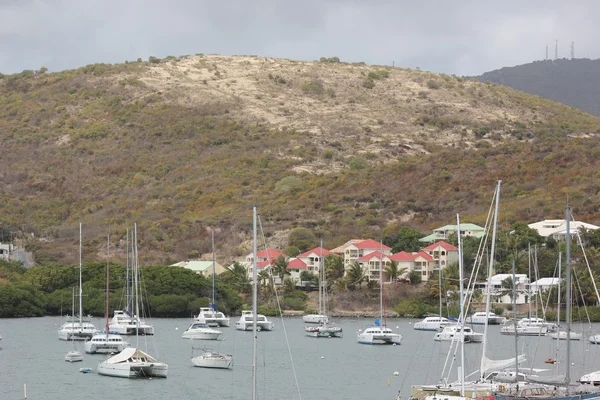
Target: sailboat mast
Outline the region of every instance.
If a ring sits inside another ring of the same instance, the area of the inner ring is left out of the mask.
[[[323,256],[323,242],[321,237],[320,241],[320,245],[319,268],[319,272],[321,276],[319,288],[319,315],[327,315],[326,303],[325,294],[326,296],[325,275],[325,270]]]
[[[126,242],[127,242],[126,247],[127,245],[126,252],[126,308],[127,312],[131,313],[131,304],[130,281],[130,274],[129,276],[130,268],[130,263],[129,236],[129,230],[127,227]]]
[[[79,227],[79,326],[81,330],[82,328],[82,273],[82,225],[80,222]]]
[[[137,241],[137,226],[134,222],[133,242],[133,260],[132,260],[134,288],[135,304],[135,314],[134,316],[136,324],[136,348],[139,348],[139,320],[140,322],[139,313],[139,309],[138,276],[138,264]]]
[[[256,400],[257,384],[257,378],[256,374],[257,364],[257,311],[258,313],[257,304],[257,214],[256,205],[253,208],[253,290],[252,295],[253,301],[252,305],[253,311],[253,352],[252,375],[252,400]]]
[[[105,323],[106,337],[108,342],[109,328],[109,317],[108,319],[109,311],[109,288],[110,276],[109,271],[110,249],[110,233],[109,231],[107,241],[107,255],[106,278],[106,296],[105,319]]]
[[[461,347],[460,356],[459,378],[460,382],[460,395],[464,397],[465,393],[464,379],[465,381],[464,366],[465,355],[464,350],[464,333],[465,315],[464,292],[463,269],[463,263],[462,244],[460,232],[460,217],[458,212],[456,216],[457,220],[458,233],[457,237],[458,241],[459,262],[459,278],[460,286],[459,284],[460,310],[460,317],[459,315],[460,324],[461,338],[460,343]]]
[[[500,189],[502,181],[498,180],[495,196],[495,207],[493,221],[493,226],[491,248],[489,260],[488,273],[486,289],[487,293],[486,302],[486,322],[484,326],[484,338],[487,338],[488,325],[488,318],[490,310],[491,294],[491,278],[493,274],[493,270],[495,253],[495,249],[497,225],[497,221],[499,210]],[[487,347],[485,342],[482,351],[480,374],[482,380],[484,377],[485,371],[486,347]]]
[[[561,290],[562,268],[562,254],[563,253],[559,252],[558,269],[558,295],[557,318],[557,327],[558,333],[556,351],[556,360],[558,361],[559,354],[560,348],[560,326],[561,294]]]
[[[380,322],[381,326],[385,327],[386,325],[383,308],[383,266],[382,268],[383,260],[382,262],[383,257],[382,248],[383,244],[381,242],[380,253],[380,260],[379,264],[380,270]]]
[[[213,310],[216,310],[215,293],[215,260],[214,239],[214,229],[211,233],[212,258],[212,306]]]
[[[570,369],[571,363],[570,358],[571,320],[571,266],[570,243],[571,239],[570,230],[570,226],[571,210],[568,204],[566,212],[566,288],[566,326],[567,342],[566,361],[567,365],[566,372],[566,387],[567,395],[569,394],[570,374]]]
[[[513,286],[512,291],[513,289],[513,315],[514,321],[515,343],[515,348],[516,366],[515,364],[516,371],[515,376],[518,382],[519,363],[518,360],[518,343],[517,320],[517,313],[516,298],[517,294],[516,285],[516,270],[515,261],[513,258],[512,263],[512,280]]]
[[[441,252],[442,251],[438,250],[438,268],[439,288],[439,315],[441,319],[443,317],[442,312],[442,283],[441,256]]]

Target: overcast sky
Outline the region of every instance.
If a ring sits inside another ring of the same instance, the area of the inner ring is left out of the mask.
[[[0,73],[11,73],[47,66],[52,72],[98,62],[115,63],[142,58],[201,53],[214,53],[226,55],[247,54],[307,60],[336,56],[345,61],[398,66],[461,75],[478,75],[487,71],[544,59],[546,44],[552,59],[557,38],[559,58],[570,57],[571,41],[575,42],[575,58],[600,58],[598,45],[600,1],[590,0],[410,0],[101,0],[0,0]]]

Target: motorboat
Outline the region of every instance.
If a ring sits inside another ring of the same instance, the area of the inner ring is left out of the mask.
[[[166,378],[168,370],[167,364],[160,362],[156,359],[138,348],[128,347],[122,351],[106,360],[98,365],[97,370],[98,374],[107,376],[129,378],[138,378],[155,377]]]
[[[397,345],[401,344],[402,336],[398,333],[391,331],[393,330],[385,326],[375,325],[365,329],[364,331],[360,330],[357,333],[357,341],[362,344],[388,344]]]
[[[516,327],[514,321],[508,321],[504,323],[500,330],[501,334],[514,335],[515,331],[519,336],[545,336],[548,334],[550,326],[555,324],[550,324],[544,320],[540,318],[524,318],[517,321]]]
[[[442,330],[446,326],[452,324],[453,322],[444,317],[431,316],[433,317],[426,317],[421,321],[414,324],[413,327],[414,330],[433,331],[438,331]]]
[[[230,318],[226,316],[223,312],[218,311],[211,307],[201,307],[199,314],[195,317],[195,321],[207,324],[210,327],[216,327],[220,326],[225,327],[230,327]]]
[[[193,322],[182,335],[182,338],[187,339],[212,340],[217,340],[222,333],[221,331],[214,329],[210,327],[205,323],[199,322]]]
[[[154,327],[142,320],[136,315],[125,310],[115,310],[113,317],[109,323],[109,330],[121,335],[133,335],[137,334],[142,335],[154,335]]]
[[[85,342],[85,352],[90,354],[101,353],[106,354],[110,354],[117,353],[123,351],[130,344],[126,342],[121,335],[112,333],[107,334],[101,331],[92,337],[91,340]]]
[[[591,336],[590,336],[588,340],[590,344],[599,344],[600,346],[600,334],[596,334]]]
[[[483,325],[487,324],[492,325],[499,325],[504,323],[506,319],[504,317],[496,315],[495,313],[491,312],[485,313],[487,312],[475,312],[470,316],[466,318],[465,323],[470,324]]]
[[[444,327],[442,331],[437,333],[434,337],[434,340],[439,341],[461,341],[464,333],[464,343],[479,343],[483,342],[484,334],[482,333],[474,332],[472,328],[468,327],[462,327],[457,325],[453,325]]]
[[[231,355],[221,353],[207,349],[203,349],[202,353],[200,355],[192,357],[191,361],[193,365],[197,367],[211,368],[230,369],[233,365],[233,356]]]
[[[328,317],[327,315],[319,314],[307,314],[302,317],[304,323],[311,324],[320,324],[327,323],[328,321]]]
[[[555,332],[552,332],[547,335],[553,339],[562,340],[566,340],[568,336],[566,331],[559,331]],[[582,333],[571,331],[569,337],[570,335],[570,340],[574,340],[577,341],[582,339],[583,335]]]
[[[80,351],[76,349],[71,349],[65,356],[65,361],[70,362],[82,362],[83,360],[83,355]]]
[[[315,337],[335,337],[339,338],[343,337],[343,329],[339,327],[330,326],[325,323],[317,326],[313,325],[306,325],[304,329],[306,336]]]
[[[241,317],[237,320],[235,325],[237,330],[251,330],[253,327],[253,320],[254,316],[252,310],[243,310]],[[262,330],[271,331],[274,327],[274,323],[268,320],[265,316],[261,314],[257,314],[257,329]]]

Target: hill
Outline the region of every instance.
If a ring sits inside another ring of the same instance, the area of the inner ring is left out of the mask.
[[[512,88],[536,95],[577,108],[594,115],[600,116],[600,60],[580,59],[558,59],[556,60],[538,61],[513,67],[508,67],[486,73],[476,78],[483,82],[488,81],[494,83],[508,86]]]
[[[251,206],[258,205],[268,246],[285,248],[289,230],[300,225],[323,237],[325,247],[332,248],[353,237],[379,237],[398,224],[407,224],[428,233],[431,228],[452,222],[459,211],[463,221],[483,224],[496,178],[504,179],[501,207],[504,224],[562,216],[567,196],[578,219],[598,224],[600,217],[598,204],[600,151],[597,146],[600,119],[569,107],[507,88],[457,77],[398,68],[342,63],[335,58],[312,62],[245,56],[196,55],[110,65],[97,64],[63,72],[28,71],[0,78],[0,205],[3,232],[14,232],[25,239],[39,262],[76,263],[78,252],[78,222],[84,223],[84,261],[101,260],[105,253],[105,238],[109,230],[117,250],[114,260],[124,259],[126,229],[137,223],[141,263],[169,263],[210,253],[210,230],[215,228],[218,259],[221,264],[250,252]]]

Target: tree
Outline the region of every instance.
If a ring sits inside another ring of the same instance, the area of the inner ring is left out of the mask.
[[[399,277],[406,273],[407,269],[406,267],[398,268],[398,264],[396,261],[392,260],[389,265],[385,265],[384,272],[388,275],[390,283],[391,282],[396,282]]]
[[[516,288],[514,287],[514,283],[512,277],[508,277],[502,281],[501,284],[501,289],[499,293],[498,294],[498,298],[501,298],[508,295],[512,304],[513,299],[516,294]]]
[[[280,283],[283,284],[284,282],[285,275],[290,275],[290,272],[287,267],[287,261],[283,256],[279,256],[272,267],[272,271],[274,275],[279,277],[280,279]]]
[[[250,287],[249,280],[248,280],[246,268],[237,261],[228,267],[226,271],[221,274],[220,277],[225,282],[235,287],[242,292],[249,291]]]
[[[404,225],[400,226],[394,225],[392,227],[385,229],[384,234],[383,243],[388,246],[392,247],[392,252],[396,253],[400,251],[412,252],[417,251],[422,248],[422,243],[418,240],[426,235],[408,226]],[[395,233],[392,229],[396,229]]]
[[[313,284],[316,280],[318,281],[317,277],[311,272],[307,271],[308,270],[304,270],[300,272],[300,283],[304,285],[308,284],[309,286]]]
[[[416,284],[421,283],[422,279],[421,272],[419,271],[411,271],[409,274],[409,279],[411,284]]]
[[[362,267],[357,261],[351,264],[347,274],[347,285],[353,285],[351,286],[357,285],[361,287],[363,282],[366,280],[366,274]]]
[[[334,281],[343,277],[345,273],[344,261],[342,257],[331,253],[326,256],[324,260],[325,269],[327,280]]]
[[[315,235],[308,229],[303,227],[299,227],[292,229],[288,235],[288,245],[297,247],[301,252],[306,251],[317,246],[317,239]]]

